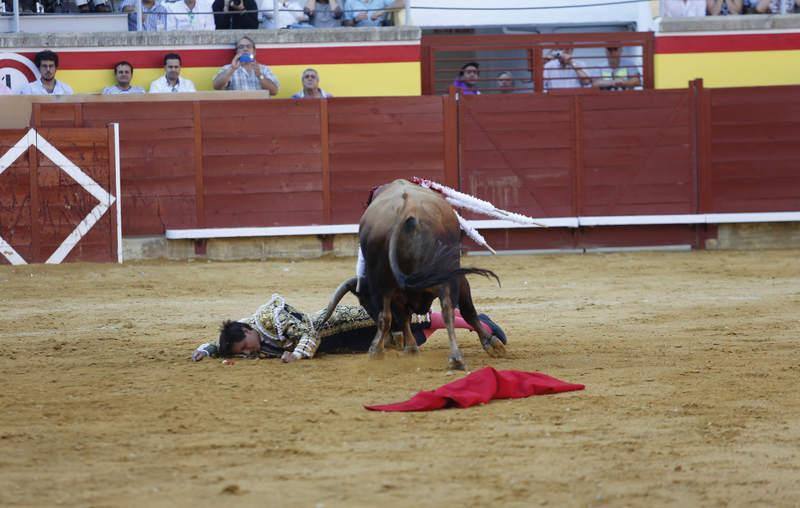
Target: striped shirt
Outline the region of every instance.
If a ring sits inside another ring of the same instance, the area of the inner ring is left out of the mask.
[[[263,90],[262,86],[258,77],[255,73],[249,72],[244,66],[240,66],[232,75],[225,89],[228,90]],[[264,77],[272,82],[279,87],[279,81],[267,65],[259,64],[260,70]],[[230,69],[231,65],[229,64],[222,67],[215,76],[214,79]]]
[[[143,31],[162,31],[166,30],[167,22],[167,9],[160,3],[154,3],[153,7],[142,6],[143,19],[142,28]],[[137,8],[138,0],[124,0],[119,8],[122,11],[129,6],[133,7],[133,12],[128,12],[128,27],[129,31],[137,31]]]

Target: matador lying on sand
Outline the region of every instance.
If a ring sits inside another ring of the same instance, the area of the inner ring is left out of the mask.
[[[338,305],[324,325],[318,325],[325,313],[325,309],[310,315],[302,312],[287,303],[281,295],[273,294],[269,301],[257,309],[253,315],[236,321],[226,321],[222,324],[218,343],[204,343],[193,352],[192,359],[198,362],[206,356],[219,357],[243,357],[280,358],[285,362],[311,358],[320,353],[351,353],[367,351],[377,331],[377,326],[361,306]],[[411,328],[419,346],[435,331],[446,327],[440,312],[431,312],[422,316],[414,315]],[[481,314],[479,318],[486,331],[506,342],[506,336],[502,329],[485,314]],[[455,327],[473,330],[456,312]]]

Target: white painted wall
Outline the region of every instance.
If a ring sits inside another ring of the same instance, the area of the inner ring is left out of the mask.
[[[649,0],[613,5],[596,5],[611,3],[615,0],[408,0],[410,6],[411,24],[423,27],[465,27],[488,26],[589,24],[615,24],[636,23],[638,31],[647,31],[651,29],[653,17],[653,2]],[[450,10],[450,8],[489,8],[501,8],[538,7],[534,10],[494,10],[490,11]],[[445,7],[449,10],[437,10],[427,9],[433,7],[441,8]],[[558,6],[570,6],[567,8],[552,8]]]

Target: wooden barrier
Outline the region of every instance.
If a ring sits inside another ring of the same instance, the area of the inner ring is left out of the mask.
[[[795,170],[800,154],[791,142],[800,131],[800,87],[741,89],[705,89],[696,81],[688,89],[616,92],[580,91],[559,93],[470,96],[459,101],[449,96],[350,98],[310,101],[237,99],[193,100],[189,95],[173,101],[147,102],[149,97],[119,102],[96,100],[66,104],[34,104],[33,118],[36,126],[99,126],[115,120],[121,123],[123,231],[126,236],[162,235],[166,230],[351,224],[357,221],[371,187],[395,178],[417,176],[433,179],[488,200],[500,207],[543,218],[668,215],[712,217],[716,213],[800,211],[800,177]],[[537,231],[510,230],[488,231],[487,238],[499,249],[684,244],[699,246],[714,233],[714,224],[699,220],[644,225],[635,221],[610,227],[551,228]]]

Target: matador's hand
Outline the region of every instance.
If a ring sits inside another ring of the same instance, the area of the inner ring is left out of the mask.
[[[300,359],[300,356],[293,353],[293,352],[286,351],[282,354],[281,361],[284,363],[291,363],[295,361],[296,360]]]

